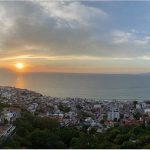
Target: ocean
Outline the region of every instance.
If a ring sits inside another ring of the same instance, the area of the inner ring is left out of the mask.
[[[136,99],[145,100],[150,99],[150,75],[141,74],[137,75],[131,75],[109,74],[84,74],[50,73],[36,73],[20,74],[4,73],[0,73],[0,85],[3,86],[14,86],[19,88],[23,88],[39,92],[43,94],[44,95],[55,97],[78,97],[82,98],[103,99],[132,99],[130,100]]]

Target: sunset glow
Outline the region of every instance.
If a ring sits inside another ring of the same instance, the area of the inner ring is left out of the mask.
[[[49,1],[34,1],[20,2],[16,1],[12,2],[0,2],[0,21],[1,25],[0,36],[1,45],[0,50],[0,68],[7,69],[17,72],[55,72],[88,73],[135,73],[150,72],[150,55],[149,51],[150,47],[150,41],[149,11],[150,3],[127,2],[121,3],[115,2],[93,1],[91,2],[79,0],[78,2],[74,1],[56,0],[51,0]],[[134,10],[136,4],[136,9]]]
[[[24,64],[22,63],[17,63],[16,66],[17,69],[23,69],[24,68]]]

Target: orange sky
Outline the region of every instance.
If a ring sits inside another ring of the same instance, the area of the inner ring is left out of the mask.
[[[141,67],[142,68],[136,67],[138,68],[132,67],[123,67],[125,68],[119,67],[102,67],[86,66],[74,66],[68,65],[66,66],[62,65],[57,66],[35,65],[27,64],[27,63],[22,61],[21,63],[24,63],[24,67],[23,69],[19,69],[17,68],[15,62],[14,64],[3,67],[4,68],[6,68],[14,72],[21,73],[38,72],[50,72],[67,73],[105,73],[109,74],[114,73],[124,74],[133,73],[144,73],[149,71],[149,68],[145,68]],[[148,71],[145,71],[146,70]]]
[[[149,54],[150,46],[150,25],[148,20],[150,11],[149,9],[150,3],[140,3],[143,7],[138,3],[126,2],[122,3],[116,2],[94,1],[89,2],[87,1],[79,1],[52,0],[48,1],[21,1],[23,2],[16,1],[0,2],[0,22],[1,26],[0,35],[0,68],[8,69],[19,73],[24,72],[60,72],[83,73],[137,73],[150,72],[150,52]],[[16,63],[23,63],[25,68],[21,69],[15,67]]]

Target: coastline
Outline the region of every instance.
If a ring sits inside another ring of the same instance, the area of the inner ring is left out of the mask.
[[[41,93],[42,92],[38,92],[34,90],[32,90],[25,88],[20,88],[13,86],[0,86],[0,90],[1,88],[4,89],[8,89],[6,88],[11,89],[23,91],[28,91],[28,92],[40,94],[41,96],[54,98],[63,99],[69,99],[67,98],[73,99],[77,99],[91,101],[125,101],[123,102],[132,101],[138,101],[140,102],[150,100],[150,97],[149,99],[139,98],[133,98],[131,99],[127,98],[129,99],[125,98],[84,98],[76,96],[77,97],[68,97],[70,96],[65,97],[53,96]]]
[[[105,100],[99,100],[95,101],[86,99],[78,98],[59,98],[55,97],[45,96],[39,93],[25,89],[22,89],[11,87],[0,86],[0,100],[1,104],[7,104],[10,108],[14,108],[18,107],[33,114],[34,116],[50,118],[51,119],[57,119],[62,127],[73,125],[79,129],[85,126],[89,126],[88,130],[89,129],[95,128],[97,133],[102,133],[108,130],[108,129],[117,125],[129,126],[133,126],[137,125],[146,124],[145,119],[150,119],[150,101],[135,101],[127,100],[129,101]]]

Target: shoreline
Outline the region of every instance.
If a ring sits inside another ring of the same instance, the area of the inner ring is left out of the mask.
[[[148,119],[150,119],[150,100],[144,101],[145,100],[139,101],[133,101],[129,100],[127,101],[119,100],[121,101],[113,100],[98,100],[96,101],[87,99],[77,98],[61,98],[55,97],[45,96],[39,93],[25,89],[21,89],[7,86],[8,87],[0,86],[0,102],[3,104],[7,104],[13,107],[19,107],[37,116],[42,117],[46,117],[58,120],[62,126],[74,125],[80,128],[80,126],[88,125],[90,128],[95,127],[98,132],[104,132],[111,127],[114,127],[116,123],[121,125],[122,123],[128,126],[137,124],[138,126],[145,119],[145,115],[148,115]],[[139,114],[137,119],[137,114]]]
[[[62,99],[69,99],[67,98],[74,99],[81,99],[89,101],[125,101],[123,102],[128,101],[137,101],[141,102],[146,101],[150,101],[150,97],[149,99],[135,98],[130,99],[128,98],[129,99],[125,98],[85,98],[87,97],[84,98],[76,96],[77,97],[70,97],[68,96],[66,97],[52,96],[38,92],[34,90],[32,90],[25,88],[20,88],[13,86],[0,86],[0,88],[10,88],[18,90],[24,90],[35,93],[39,94],[45,97],[48,97]]]

